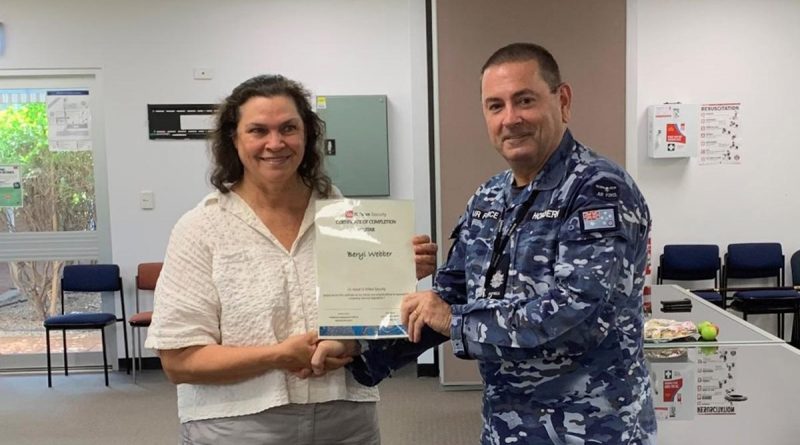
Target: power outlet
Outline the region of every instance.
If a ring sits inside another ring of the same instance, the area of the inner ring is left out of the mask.
[[[206,68],[194,68],[193,73],[193,78],[196,80],[209,80],[213,79],[213,70]]]

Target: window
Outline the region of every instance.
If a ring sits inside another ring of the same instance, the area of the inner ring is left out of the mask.
[[[0,70],[0,337],[4,338],[4,346],[0,353],[0,369],[44,366],[44,335],[41,323],[46,316],[60,312],[59,277],[64,264],[110,260],[110,241],[102,118],[99,70],[42,70],[18,71]],[[80,300],[89,305],[102,305],[105,311],[114,312],[113,299],[106,301],[95,295]],[[95,340],[74,343],[76,350],[99,350],[99,334]],[[83,308],[67,307],[67,312]]]

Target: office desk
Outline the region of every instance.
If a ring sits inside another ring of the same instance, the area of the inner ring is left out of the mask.
[[[654,394],[658,398],[665,389],[681,394],[673,412],[663,408],[658,410],[658,445],[713,444],[736,445],[792,445],[800,443],[800,425],[797,406],[800,395],[800,352],[787,344],[771,343],[757,345],[753,343],[741,346],[727,345],[680,348],[684,353],[672,359],[649,358]],[[731,394],[746,396],[745,401],[730,401],[724,397]],[[651,349],[645,352],[649,355],[665,350]],[[674,416],[666,421],[668,415]]]
[[[706,342],[695,339],[662,343],[645,343],[645,354],[648,361],[658,422],[658,444],[672,445],[703,442],[717,444],[764,444],[791,445],[800,443],[800,425],[796,406],[800,398],[800,351],[788,345],[781,339],[737,317],[677,286],[671,285],[653,286],[652,301],[652,317],[695,322],[707,320],[719,325],[720,331],[717,341]],[[661,312],[661,301],[688,298],[692,301],[692,310],[688,312]],[[731,401],[737,395],[746,396],[745,401]]]
[[[776,344],[785,343],[783,340],[710,303],[686,290],[674,285],[657,285],[652,287],[652,318],[674,319],[680,321],[691,321],[696,324],[702,321],[708,320],[718,325],[720,330],[717,340],[713,342],[698,341],[692,337],[692,341],[663,343],[646,343],[645,348],[672,348],[678,343],[685,347],[696,346],[706,346],[710,344],[724,345],[765,344]],[[678,300],[688,298],[692,301],[692,312],[661,312],[661,301],[668,300]]]

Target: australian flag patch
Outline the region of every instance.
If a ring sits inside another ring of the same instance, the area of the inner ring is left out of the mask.
[[[581,232],[590,232],[614,230],[617,229],[618,223],[617,212],[617,208],[612,206],[600,208],[590,209],[581,211],[580,216]]]

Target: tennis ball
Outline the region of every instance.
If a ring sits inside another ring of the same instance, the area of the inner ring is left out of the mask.
[[[717,336],[718,332],[718,328],[711,324],[702,327],[699,331],[702,339],[708,341],[715,340]]]

